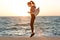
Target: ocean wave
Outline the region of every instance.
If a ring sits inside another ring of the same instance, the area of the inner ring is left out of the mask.
[[[16,25],[12,25],[15,26],[29,26],[29,24],[14,24]]]

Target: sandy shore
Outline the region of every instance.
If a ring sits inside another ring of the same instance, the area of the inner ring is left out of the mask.
[[[0,37],[0,40],[60,40],[60,37],[31,37],[33,38],[27,37]]]

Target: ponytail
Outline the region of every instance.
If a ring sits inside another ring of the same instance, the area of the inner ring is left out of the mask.
[[[36,4],[32,1],[29,1],[33,4]]]

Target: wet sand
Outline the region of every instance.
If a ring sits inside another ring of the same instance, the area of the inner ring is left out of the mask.
[[[0,40],[60,40],[60,37],[31,37],[33,38],[27,37],[0,37]]]

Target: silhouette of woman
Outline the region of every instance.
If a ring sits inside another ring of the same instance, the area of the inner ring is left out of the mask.
[[[34,36],[35,32],[34,34],[34,28],[33,23],[34,25],[35,15],[32,13],[35,12],[36,8],[35,3],[32,1],[31,1],[27,3],[28,7],[30,7],[30,12],[27,13],[30,13],[31,17],[30,25],[32,33],[30,37]]]

